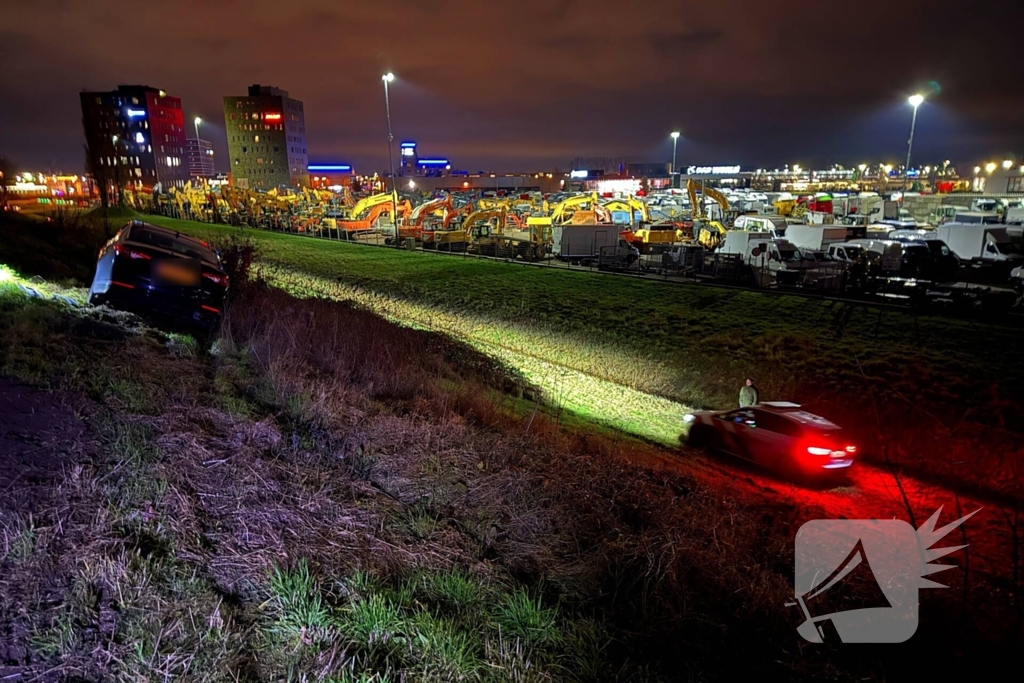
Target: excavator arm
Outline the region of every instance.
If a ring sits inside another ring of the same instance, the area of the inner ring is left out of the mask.
[[[413,209],[410,215],[410,220],[413,225],[417,226],[422,225],[426,218],[436,211],[444,209],[451,210],[453,206],[452,203],[452,197],[449,195],[445,197],[426,202]]]
[[[569,198],[556,205],[552,211],[551,216],[553,223],[558,224],[565,222],[565,218],[564,214],[567,209],[579,209],[586,205],[590,205],[592,210],[601,205],[596,192],[589,195],[582,195]]]
[[[392,200],[392,193],[383,193],[364,198],[358,201],[352,209],[350,213],[350,218],[354,220],[359,219],[360,216],[374,207],[384,203],[390,203]]]
[[[498,209],[491,209],[477,211],[470,214],[463,223],[462,230],[466,233],[467,238],[471,237],[473,226],[478,222],[490,220],[494,218],[499,218],[496,232],[491,234],[503,234],[507,218],[508,212],[507,208],[503,207]]]
[[[444,230],[448,230],[452,222],[459,216],[465,214],[472,214],[474,211],[474,206],[472,202],[470,202],[457,209],[448,212],[445,216],[442,226]]]

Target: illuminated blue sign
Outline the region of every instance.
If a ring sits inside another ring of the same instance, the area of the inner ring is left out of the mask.
[[[127,111],[127,115],[132,118],[139,117],[144,117],[146,114],[145,110],[138,110],[129,108]]]
[[[430,166],[444,166],[450,163],[447,159],[420,159],[418,162],[419,165]]]
[[[307,167],[309,171],[329,171],[350,172],[352,169],[351,165],[310,165]]]
[[[415,142],[409,141],[405,141],[400,144],[401,149],[402,148],[414,148],[417,146]]]

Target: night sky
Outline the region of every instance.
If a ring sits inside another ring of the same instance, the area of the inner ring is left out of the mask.
[[[650,161],[671,160],[670,130],[682,130],[678,163],[754,165],[898,162],[905,156],[911,111],[905,97],[933,82],[941,86],[920,109],[914,159],[923,164],[948,159],[965,163],[1024,155],[1024,64],[1018,43],[1024,3],[1002,1],[992,13],[982,3],[861,0],[856,3],[786,0],[767,2],[533,0],[499,3],[474,0],[355,2],[304,0],[161,0],[156,2],[112,0],[0,0],[0,152],[26,168],[81,172],[84,158],[78,93],[82,89],[110,90],[123,83],[153,85],[181,98],[187,122],[198,115],[222,162],[226,157],[221,96],[244,94],[251,83],[279,86],[304,102],[310,162],[351,162],[362,172],[383,169],[388,162],[381,73],[393,70],[392,107],[395,139],[416,139],[421,155],[448,156],[456,167],[472,171],[564,169],[575,156],[622,156]]]

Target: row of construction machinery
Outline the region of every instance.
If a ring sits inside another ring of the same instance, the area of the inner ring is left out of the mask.
[[[258,191],[228,186],[210,187],[201,181],[169,192],[162,197],[170,214],[189,219],[324,235],[345,240],[373,239],[406,246],[511,256],[535,261],[550,255],[561,229],[570,226],[608,226],[619,238],[644,254],[656,254],[683,243],[713,250],[724,240],[725,229],[720,221],[709,217],[703,198],[713,200],[717,212],[729,212],[728,198],[712,188],[704,188],[699,198],[697,186],[691,182],[687,186],[691,212],[670,216],[654,211],[641,197],[603,198],[595,192],[546,198],[534,193],[510,197],[468,197],[455,193],[423,199],[395,191],[357,197],[347,188],[341,193],[306,188],[298,192]]]

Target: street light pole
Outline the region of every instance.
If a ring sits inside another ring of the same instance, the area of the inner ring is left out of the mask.
[[[680,136],[680,132],[676,131],[671,133],[671,137],[673,141],[673,150],[671,174],[672,187],[676,188],[676,179],[677,159],[676,155],[677,149],[677,143]]]
[[[385,100],[388,131],[388,146],[389,162],[392,190],[392,220],[395,230],[395,240],[396,248],[401,248],[399,237],[397,210],[397,191],[393,159],[393,138],[390,114],[389,91],[389,83],[393,81],[394,77],[393,73],[389,72],[382,76],[384,87]]]
[[[904,173],[904,190],[906,192],[908,183],[912,149],[913,142],[916,125],[916,120],[919,106],[923,103],[924,98],[921,94],[916,94],[907,99],[913,108],[912,121],[908,143],[908,147],[906,163]]]

